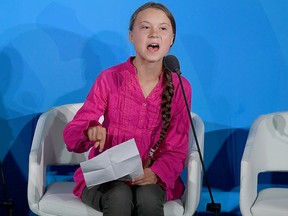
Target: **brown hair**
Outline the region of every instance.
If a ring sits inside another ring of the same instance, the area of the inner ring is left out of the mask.
[[[165,137],[170,125],[171,113],[171,104],[172,98],[174,94],[174,87],[172,81],[172,76],[170,71],[169,71],[163,66],[164,69],[163,80],[164,89],[162,95],[161,109],[162,119],[162,129],[160,133],[160,137],[159,139],[152,149],[150,149],[149,158],[149,159],[146,163],[145,167],[147,167],[151,165],[153,159],[152,158],[153,154],[163,141]],[[176,34],[176,25],[175,20],[171,12],[163,4],[159,3],[151,2],[149,2],[139,7],[132,15],[130,19],[129,30],[132,31],[134,26],[134,23],[139,12],[149,8],[153,8],[158,9],[164,12],[169,19],[171,23],[174,36],[172,46],[175,40]]]
[[[164,84],[164,89],[162,95],[161,110],[162,108],[162,118],[163,126],[160,135],[160,137],[156,144],[154,149],[158,148],[158,147],[164,139],[170,125],[171,113],[171,103],[174,93],[174,86],[172,82],[172,79],[171,72],[164,68],[163,80]]]
[[[172,82],[172,77],[171,72],[164,67],[164,71],[163,78],[164,89],[162,95],[162,100],[161,105],[162,113],[161,111],[162,117],[162,129],[160,133],[160,137],[158,141],[156,143],[152,149],[151,147],[149,154],[149,158],[146,162],[144,166],[144,168],[151,166],[151,165],[155,159],[153,156],[154,152],[156,151],[163,141],[165,137],[170,125],[171,115],[171,103],[174,93],[174,86]]]

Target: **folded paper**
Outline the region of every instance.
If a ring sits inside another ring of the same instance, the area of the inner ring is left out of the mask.
[[[95,185],[114,180],[118,179],[123,180],[132,180],[133,178],[143,174],[142,162],[134,139],[129,140],[111,148],[105,151],[99,155],[89,160],[85,161],[80,164],[86,183],[87,187],[90,188]]]

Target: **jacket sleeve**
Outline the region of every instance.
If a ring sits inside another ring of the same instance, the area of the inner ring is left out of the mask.
[[[82,107],[78,111],[71,122],[68,123],[63,132],[64,140],[68,151],[72,151],[78,153],[87,152],[95,143],[88,140],[87,133],[88,127],[101,125],[98,120],[104,114],[107,104],[107,95],[108,90],[107,87],[106,80],[104,79],[102,74],[100,74],[93,85]]]
[[[156,159],[151,168],[156,175],[161,179],[161,184],[164,189],[173,188],[177,178],[179,177],[184,168],[186,159],[188,154],[188,138],[190,126],[190,121],[184,99],[182,92],[178,89],[179,90],[176,96],[174,101],[177,105],[174,106],[173,116],[171,118],[170,125],[165,138],[163,142],[160,146],[159,150],[156,151]],[[184,87],[187,97],[188,105],[191,110],[191,102],[192,92],[190,84],[185,79],[185,87]]]

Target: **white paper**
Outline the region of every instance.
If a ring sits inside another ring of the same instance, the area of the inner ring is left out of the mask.
[[[133,178],[143,174],[142,162],[134,139],[129,140],[111,148],[105,151],[99,155],[89,160],[80,163],[81,168],[83,172],[85,181],[88,188],[106,182],[118,179],[123,180],[132,180]]]

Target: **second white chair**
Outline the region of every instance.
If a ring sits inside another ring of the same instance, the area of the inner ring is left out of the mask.
[[[243,216],[288,216],[288,188],[268,188],[261,190],[258,185],[258,174],[264,172],[271,172],[275,171],[280,172],[288,172],[288,112],[279,112],[260,116],[255,121],[251,127],[246,144],[241,162],[240,200],[240,208]]]

